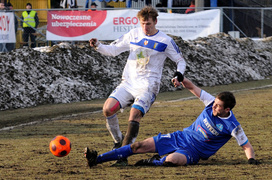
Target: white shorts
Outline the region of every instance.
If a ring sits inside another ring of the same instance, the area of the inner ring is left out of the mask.
[[[120,84],[110,95],[110,96],[108,97],[113,98],[120,102],[121,109],[124,109],[129,106],[132,105],[132,107],[137,109],[141,111],[143,114],[143,115],[147,113],[154,102],[156,98],[156,95],[152,92],[145,91],[139,92],[131,92],[127,89],[125,88],[124,84]]]

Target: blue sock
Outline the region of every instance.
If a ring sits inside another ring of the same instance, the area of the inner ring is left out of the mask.
[[[164,157],[159,160],[155,160],[154,159],[153,164],[157,166],[162,166],[164,161],[166,160],[166,156]]]
[[[114,160],[118,160],[124,158],[126,158],[134,154],[131,149],[130,145],[126,145],[120,148],[116,149],[113,150],[100,155],[97,158],[97,163],[101,163]]]

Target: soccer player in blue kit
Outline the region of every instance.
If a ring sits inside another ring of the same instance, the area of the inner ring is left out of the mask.
[[[240,124],[236,119],[231,109],[235,106],[236,102],[234,95],[230,92],[221,92],[215,97],[198,87],[185,77],[181,83],[186,88],[203,102],[205,106],[205,108],[192,125],[182,130],[167,134],[159,134],[154,137],[148,138],[140,142],[133,143],[97,156],[97,152],[93,150],[85,149],[85,156],[90,167],[105,162],[122,158],[126,158],[134,154],[147,153],[157,153],[160,155],[156,155],[149,159],[144,159],[139,161],[134,165],[167,166],[177,166],[197,164],[200,159],[207,159],[218,151],[231,137],[235,138],[239,146],[241,146],[245,153],[249,164],[256,164],[260,163],[255,158],[255,154],[253,148],[243,130]],[[175,86],[179,86],[180,82],[173,82]],[[167,155],[161,158],[162,155]]]
[[[154,102],[159,91],[160,87],[162,73],[164,62],[167,57],[176,63],[177,67],[174,80],[182,79],[186,68],[186,63],[178,47],[172,38],[156,28],[158,13],[156,9],[150,6],[146,6],[139,11],[137,15],[141,27],[133,29],[109,45],[102,44],[95,38],[90,39],[90,46],[93,47],[102,54],[110,56],[115,56],[123,52],[128,51],[130,52],[125,66],[123,71],[121,83],[117,87],[110,95],[105,102],[103,108],[103,113],[106,118],[106,126],[114,141],[114,145],[113,149],[135,142],[138,135],[141,118],[147,113]],[[118,111],[130,106],[131,104],[128,127],[124,137],[119,127],[119,121],[117,115]],[[127,160],[123,159],[116,163],[116,165],[127,165]]]

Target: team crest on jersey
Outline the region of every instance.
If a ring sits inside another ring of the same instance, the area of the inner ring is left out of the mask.
[[[221,132],[223,129],[223,125],[221,124],[216,124],[216,126]]]
[[[145,50],[141,48],[138,48],[136,51],[136,55],[138,67],[142,69],[142,68],[145,69],[145,67],[149,62],[150,56],[149,58],[149,53],[150,53],[148,49],[145,49]]]
[[[146,39],[144,42],[144,45],[147,45],[148,43],[148,41]]]

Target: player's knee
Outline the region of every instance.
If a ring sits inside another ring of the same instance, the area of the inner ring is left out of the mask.
[[[187,160],[186,156],[185,156],[181,154],[173,153],[175,154],[172,154],[168,155],[165,161],[164,165],[167,166],[179,166],[186,165],[187,161]]]
[[[134,108],[132,108],[130,112],[129,121],[135,121],[140,122],[141,118],[143,117],[143,113],[139,110]]]
[[[108,117],[114,115],[117,111],[118,110],[114,110],[109,107],[103,107],[103,113],[105,117]]]
[[[109,103],[106,105],[105,106],[104,104],[103,111],[104,116],[108,117],[113,115],[114,114],[120,109],[120,103],[117,101],[114,105],[110,105],[110,103]]]
[[[114,113],[111,112],[109,108],[105,107],[103,107],[103,115],[106,117],[112,116]]]
[[[131,148],[133,153],[137,153],[137,150],[142,146],[141,142],[136,142],[132,144],[131,143]]]
[[[163,164],[163,166],[172,167],[179,166],[182,164],[178,163],[180,162],[174,159],[172,159],[166,158],[166,159]]]

